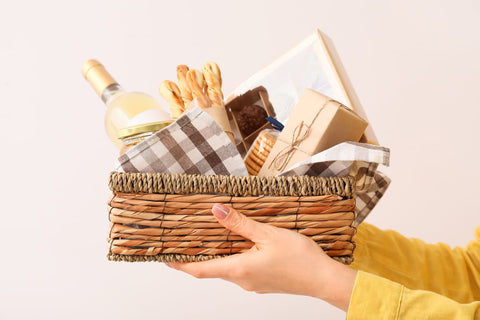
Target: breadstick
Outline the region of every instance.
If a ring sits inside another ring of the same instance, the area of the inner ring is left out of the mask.
[[[235,143],[234,136],[231,128],[226,110],[221,102],[221,97],[220,100],[220,104],[212,104],[211,100],[207,96],[205,92],[206,86],[204,77],[201,72],[197,70],[192,69],[187,72],[187,82],[191,90],[193,98],[198,101],[198,105],[214,119],[221,128],[228,136],[233,143]],[[217,81],[220,79],[216,77]]]
[[[211,103],[210,103],[205,95],[204,91],[205,83],[204,77],[200,71],[194,69],[190,69],[187,73],[186,77],[187,83],[190,89],[191,89],[192,97],[197,100],[199,106],[203,109],[210,107]]]
[[[170,105],[170,109],[172,114],[172,119],[176,119],[181,116],[184,110],[185,110],[184,103],[181,97],[181,93],[179,88],[173,81],[166,80],[161,83],[159,87],[159,91],[161,95]]]
[[[212,102],[213,106],[223,106],[223,94],[221,90],[222,82],[221,73],[218,65],[214,62],[209,61],[203,65],[202,70],[205,80],[207,84],[207,94]]]
[[[189,87],[186,79],[186,75],[189,69],[188,66],[184,65],[178,65],[177,68],[177,77],[182,98],[183,99],[185,108],[189,108],[188,107],[190,103],[193,99],[191,91]]]

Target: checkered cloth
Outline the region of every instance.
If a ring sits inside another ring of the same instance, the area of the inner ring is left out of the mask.
[[[219,175],[240,175],[247,176],[248,174],[242,159],[237,150],[223,130],[219,127],[213,118],[199,108],[195,108],[184,114],[172,124],[156,133],[130,149],[118,159],[119,163],[116,170],[120,172],[129,172],[168,173],[175,174],[179,173],[190,174]]]
[[[237,150],[225,133],[207,113],[198,108],[194,108],[184,114],[175,122],[130,149],[118,159],[119,163],[116,170],[120,172],[178,173],[216,175],[248,175],[243,161]],[[297,164],[281,174],[285,176],[298,175],[323,176],[344,176],[351,175],[356,177],[356,190],[355,195],[357,210],[356,225],[360,224],[375,206],[386,191],[390,183],[390,179],[382,173],[377,170],[379,164],[389,165],[389,149],[369,144],[350,142],[344,142],[315,155]]]
[[[391,181],[388,177],[377,170],[379,164],[389,166],[390,153],[388,148],[361,143],[350,142],[346,142],[337,145],[329,149],[315,155],[297,164],[279,175],[287,176],[298,175],[323,176],[344,176],[351,175],[356,178],[356,188],[355,197],[357,209],[357,216],[354,224],[358,226],[367,216],[385,193]]]

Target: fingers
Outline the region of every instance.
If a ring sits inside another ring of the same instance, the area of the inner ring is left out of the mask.
[[[249,269],[246,267],[248,259],[259,250],[258,245],[264,243],[273,237],[272,235],[275,228],[269,225],[257,222],[247,217],[234,209],[221,204],[215,204],[212,209],[212,213],[216,217],[220,224],[237,234],[253,241],[256,245],[246,252],[222,258],[201,262],[184,263],[176,262],[167,263],[168,266],[187,273],[197,278],[220,278],[231,281],[242,278],[242,271]]]
[[[246,238],[251,240],[257,244],[265,242],[269,237],[272,231],[273,227],[253,220],[240,213],[236,210],[230,207],[228,207],[222,204],[215,204],[212,209],[212,213],[223,226],[228,229]]]
[[[182,271],[187,273],[197,278],[216,278],[229,279],[235,267],[235,260],[239,259],[236,255],[227,257],[209,260],[208,261],[187,263],[175,262],[166,263],[166,265],[174,269]]]

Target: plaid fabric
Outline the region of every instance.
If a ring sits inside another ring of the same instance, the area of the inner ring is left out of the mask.
[[[377,170],[379,164],[388,166],[390,154],[389,149],[369,144],[350,142],[346,142],[337,145],[329,149],[315,155],[294,166],[281,174],[285,176],[299,175],[322,176],[344,176],[351,175],[356,178],[356,188],[355,197],[357,209],[357,216],[354,224],[358,226],[368,215],[385,193],[391,181],[387,176]]]
[[[373,182],[369,186],[369,187],[357,192],[355,197],[357,209],[357,216],[355,220],[355,226],[358,226],[367,216],[376,205],[385,193],[391,181],[386,175],[379,171],[377,171],[373,177]]]
[[[156,133],[130,149],[118,159],[117,171],[122,172],[177,173],[215,175],[248,175],[242,159],[237,150],[225,133],[210,116],[199,108],[195,108],[184,114],[172,124]]]
[[[177,121],[130,149],[118,159],[119,163],[116,170],[120,172],[180,173],[214,175],[248,175],[242,159],[235,147],[224,132],[209,115],[199,108],[195,108],[180,117]],[[352,175],[356,177],[356,190],[355,197],[357,209],[356,225],[360,224],[372,210],[386,191],[390,183],[390,179],[382,173],[377,170],[379,164],[389,165],[389,149],[369,144],[350,142],[344,142],[315,155],[299,163],[281,174],[285,176],[298,175],[323,176],[343,176]]]

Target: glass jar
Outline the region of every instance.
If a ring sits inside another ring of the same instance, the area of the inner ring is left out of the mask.
[[[158,131],[166,127],[175,121],[173,120],[167,120],[165,121],[153,122],[127,127],[120,130],[118,135],[123,145],[120,151],[120,155],[122,155],[126,152],[133,146],[143,141],[154,134]]]

